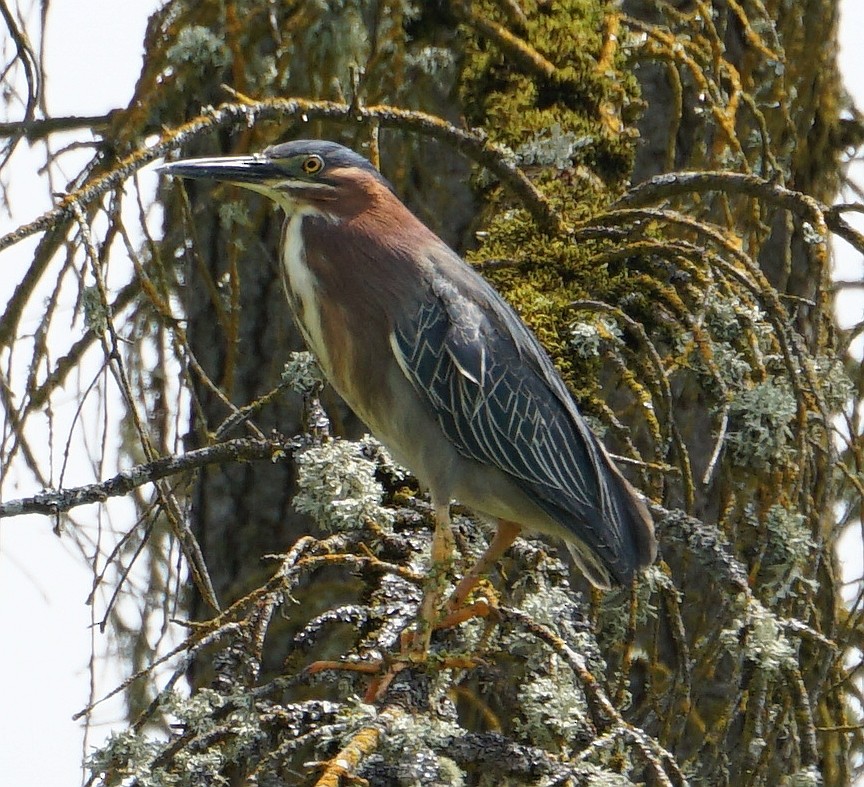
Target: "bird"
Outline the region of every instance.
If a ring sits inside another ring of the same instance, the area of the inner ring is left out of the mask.
[[[555,366],[537,338],[501,295],[401,202],[391,185],[366,158],[333,141],[304,139],[277,144],[251,155],[182,159],[161,166],[169,176],[227,182],[265,195],[285,212],[278,259],[285,293],[297,326],[333,388],[399,463],[407,467],[429,492],[435,523],[432,544],[433,565],[449,566],[454,547],[449,506],[454,499],[498,527],[485,552],[460,580],[445,607],[452,612],[465,603],[481,578],[491,570],[523,530],[553,535],[564,541],[587,580],[598,589],[627,584],[656,558],[657,546],[652,518],[645,504],[585,422]],[[422,617],[434,617],[441,591],[429,591],[422,604]]]

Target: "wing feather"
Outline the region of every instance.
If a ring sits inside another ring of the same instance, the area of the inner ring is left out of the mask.
[[[649,516],[585,423],[545,351],[515,313],[486,282],[456,258],[462,268],[454,267],[453,260],[443,260],[448,273],[461,277],[456,288],[452,278],[434,277],[423,300],[394,326],[391,344],[400,366],[416,390],[429,401],[445,434],[463,455],[506,472],[547,514],[587,545],[613,577],[622,582],[653,559],[653,532]]]

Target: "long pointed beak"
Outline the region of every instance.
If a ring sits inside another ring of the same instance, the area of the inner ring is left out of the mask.
[[[167,163],[158,168],[160,172],[179,177],[204,180],[213,180],[245,184],[265,185],[273,181],[285,178],[285,173],[267,157],[261,155],[251,156],[196,158]]]

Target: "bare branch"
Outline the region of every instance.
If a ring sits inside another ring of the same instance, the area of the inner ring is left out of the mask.
[[[208,465],[229,462],[274,459],[287,450],[293,450],[294,444],[289,441],[240,438],[188,452],[179,456],[162,457],[150,462],[136,466],[102,482],[62,490],[46,491],[30,497],[0,503],[0,518],[34,513],[52,515],[68,511],[78,506],[104,501],[111,497],[121,496],[144,484]]]
[[[0,123],[0,138],[17,137],[22,136],[31,142],[43,139],[54,133],[82,129],[90,131],[101,131],[107,128],[111,118],[110,113],[103,115],[50,117]]]

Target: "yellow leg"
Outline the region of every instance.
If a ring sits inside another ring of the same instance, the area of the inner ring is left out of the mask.
[[[434,511],[435,525],[431,550],[432,563],[418,615],[415,633],[410,644],[410,651],[415,654],[424,655],[428,650],[430,638],[439,614],[440,602],[447,579],[447,574],[452,564],[455,543],[451,528],[449,503],[435,505]]]
[[[464,576],[442,610],[441,599],[453,559],[455,543],[451,528],[449,505],[435,504],[435,526],[431,550],[432,564],[414,630],[402,632],[402,658],[392,662],[384,661],[356,663],[352,662],[324,661],[316,662],[308,667],[310,674],[326,670],[347,670],[375,675],[366,695],[366,701],[375,702],[383,695],[396,675],[414,663],[426,661],[431,635],[435,627],[448,628],[475,617],[485,617],[491,612],[490,604],[481,600],[465,608],[465,601],[480,579],[490,571],[520,533],[520,525],[504,520],[499,520],[496,533],[486,550],[476,563]],[[473,668],[478,662],[473,659],[446,659],[440,663],[441,668]]]
[[[461,607],[481,578],[487,574],[510,547],[521,532],[520,526],[510,521],[499,519],[495,535],[484,553],[461,580],[447,602],[446,610],[449,614]]]
[[[455,543],[452,532],[448,505],[435,504],[435,526],[431,550],[432,564],[414,630],[404,630],[401,640],[402,658],[391,663],[377,662],[354,666],[339,662],[319,662],[309,667],[312,672],[328,669],[349,669],[373,674],[380,671],[370,686],[365,699],[370,702],[377,701],[384,693],[396,675],[411,664],[426,661],[432,632],[439,627],[445,628],[457,625],[474,617],[486,617],[490,612],[490,605],[482,600],[467,607],[462,606],[480,579],[490,571],[520,533],[520,525],[500,519],[496,533],[483,555],[461,580],[442,610],[440,602],[453,559]],[[473,660],[456,663],[451,660],[443,663],[462,669],[477,665]]]
[[[403,650],[417,656],[424,656],[428,650],[432,631],[443,621],[446,628],[449,621],[461,621],[472,616],[454,615],[462,606],[481,578],[490,572],[521,532],[521,528],[518,524],[505,520],[499,520],[495,535],[484,553],[463,577],[442,610],[440,605],[447,574],[451,564],[455,545],[450,524],[449,506],[435,506],[435,530],[432,546],[432,568],[427,582],[414,633],[410,638],[403,640]],[[475,612],[481,615],[488,614],[488,606],[485,613]]]

